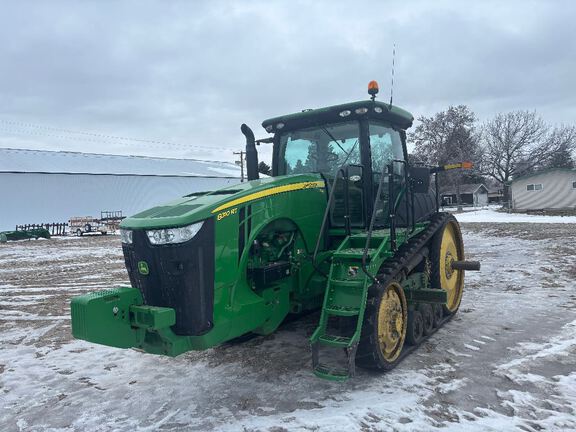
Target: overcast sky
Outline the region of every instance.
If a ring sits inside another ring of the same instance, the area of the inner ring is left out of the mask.
[[[417,116],[429,115],[455,104],[468,104],[482,121],[501,111],[535,108],[549,123],[576,124],[576,1],[316,1],[208,1],[0,1],[0,146],[9,147],[232,160],[232,152],[244,146],[239,124],[246,121],[260,138],[267,135],[260,125],[263,119],[300,110],[367,98],[366,87],[371,78],[379,81],[383,100],[389,99],[392,46],[397,43],[394,102]],[[148,141],[120,140],[104,136],[135,138]]]

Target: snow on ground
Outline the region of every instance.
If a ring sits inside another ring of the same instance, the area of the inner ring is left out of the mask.
[[[494,208],[482,208],[478,209],[467,209],[462,213],[455,214],[457,218],[460,222],[469,223],[476,222],[499,223],[561,223],[576,224],[576,216],[554,216],[536,215],[516,213],[509,213],[498,211]]]
[[[307,340],[318,319],[317,313],[285,325],[272,335],[169,358],[94,345],[70,338],[69,303],[70,296],[127,283],[118,238],[92,237],[73,242],[29,241],[0,245],[0,431],[23,431],[239,431],[429,431],[576,430],[576,224],[464,224],[463,229],[468,258],[482,261],[482,272],[467,274],[465,295],[459,314],[390,373],[380,374],[359,370],[356,377],[343,384],[324,381],[312,376]]]

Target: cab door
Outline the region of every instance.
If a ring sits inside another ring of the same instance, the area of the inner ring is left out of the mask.
[[[389,125],[370,122],[368,128],[368,137],[370,156],[371,182],[370,193],[372,204],[371,209],[376,208],[375,227],[386,227],[390,225],[390,214],[395,213],[402,222],[406,225],[410,210],[408,206],[410,202],[408,198],[410,193],[406,183],[405,169],[405,153],[400,133]],[[381,178],[383,182],[379,197],[377,194]],[[392,170],[392,176],[389,175]]]

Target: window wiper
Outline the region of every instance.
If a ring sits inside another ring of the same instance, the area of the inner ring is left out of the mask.
[[[346,161],[350,155],[350,153],[346,152],[346,151],[335,138],[326,128],[322,127],[321,126],[321,130],[328,135],[331,140],[347,155]]]
[[[348,153],[346,158],[343,162],[342,165],[344,165],[348,160],[350,156],[354,150],[356,146],[358,143],[358,139],[357,139],[352,147],[350,151],[350,153]]]

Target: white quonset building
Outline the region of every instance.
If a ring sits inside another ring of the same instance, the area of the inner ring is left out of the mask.
[[[214,190],[240,181],[240,168],[232,163],[194,160],[109,155],[12,149],[0,149],[0,230],[12,230],[19,224],[66,222],[72,216],[90,216],[99,217],[101,211],[122,211],[127,216],[161,203],[194,192]]]
[[[521,210],[560,209],[576,209],[576,169],[565,169],[557,168],[543,171],[517,178],[512,181],[511,186],[512,200],[513,208]]]

